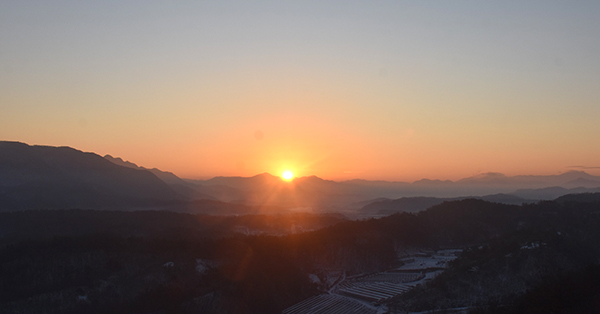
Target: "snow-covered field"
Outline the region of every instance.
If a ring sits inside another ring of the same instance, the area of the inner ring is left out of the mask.
[[[371,314],[381,313],[385,311],[385,306],[380,304],[384,301],[404,293],[416,286],[422,284],[443,272],[448,262],[456,258],[460,250],[443,250],[435,252],[415,254],[404,259],[405,264],[395,269],[370,275],[343,279],[330,289],[328,294],[322,294],[303,301],[283,311],[284,314],[303,314],[316,313],[325,314],[348,313]]]
[[[343,314],[347,313],[364,314],[376,314],[378,310],[377,308],[367,305],[351,298],[333,294],[323,294],[312,297],[282,311],[283,314],[306,314],[310,313],[333,314]]]
[[[411,273],[403,272],[382,272],[360,278],[360,281],[365,282],[386,282],[398,284],[399,283],[404,283],[413,282],[423,278],[424,276],[421,272],[417,273],[409,272]]]
[[[387,282],[352,282],[348,283],[344,283],[338,290],[337,293],[367,301],[374,302],[381,302],[410,290],[412,286],[404,284],[398,284]]]
[[[461,252],[461,250],[442,250],[436,252],[432,254],[426,254],[424,253],[404,259],[405,264],[397,269],[406,271],[413,270],[418,270],[420,271],[428,269],[437,268],[445,268],[448,262],[453,260],[457,258],[456,254]]]

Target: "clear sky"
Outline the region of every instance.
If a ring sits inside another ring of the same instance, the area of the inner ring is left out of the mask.
[[[425,178],[453,180],[489,171],[508,174],[556,174],[575,169],[600,175],[600,95],[600,1],[140,1],[6,1],[0,1],[0,138],[33,144],[65,146],[123,158],[144,166],[171,171],[182,177],[205,178],[220,175],[248,176],[264,172],[277,173],[288,167],[300,175],[314,175],[335,180],[358,178],[409,181]]]

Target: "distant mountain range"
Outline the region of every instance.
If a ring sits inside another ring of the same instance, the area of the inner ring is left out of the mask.
[[[446,181],[423,179],[412,183],[379,181],[354,180],[341,182],[360,186],[366,189],[378,190],[380,196],[397,198],[398,197],[425,196],[450,198],[471,195],[479,196],[502,193],[515,195],[526,198],[531,198],[528,194],[518,195],[517,190],[523,190],[518,193],[528,193],[525,191],[544,189],[551,187],[560,187],[566,189],[583,189],[582,191],[592,190],[600,188],[600,176],[594,176],[582,171],[571,171],[558,175],[551,175],[541,176],[525,175],[509,177],[499,173],[487,173],[462,179],[457,181],[444,180]],[[553,199],[557,197],[555,192],[548,191],[548,193],[542,191],[534,196],[538,199]],[[571,191],[565,191],[566,195]]]
[[[508,176],[498,173],[487,173],[455,181],[445,181],[424,179],[410,183],[406,182],[371,181],[361,179],[338,182],[322,179],[315,176],[297,178],[290,182],[283,181],[278,177],[265,173],[250,177],[217,177],[207,180],[192,180],[179,178],[173,173],[141,167],[131,162],[108,155],[102,157],[93,153],[87,153],[67,147],[33,146],[17,142],[0,141],[0,210],[45,208],[136,209],[166,209],[183,211],[237,214],[287,209],[301,211],[308,211],[358,213],[365,215],[379,215],[402,211],[418,211],[449,200],[476,198],[500,203],[515,204],[553,199],[567,194],[593,192],[600,192],[600,178],[581,171],[572,171],[558,175],[542,176]]]
[[[566,194],[600,192],[600,178],[580,171],[572,171],[560,175],[548,176],[522,176],[508,177],[501,174],[486,174],[455,181],[445,181],[424,179],[412,183],[400,182],[353,180],[338,182],[324,180],[315,176],[298,178],[289,183],[267,173],[251,177],[218,177],[208,180],[187,180],[203,187],[221,187],[228,186],[236,191],[236,199],[228,199],[231,201],[249,204],[275,204],[288,207],[309,207],[323,210],[352,212],[358,210],[358,213],[379,215],[405,211],[413,212],[423,210],[446,201],[459,200],[470,198],[508,204],[532,203],[541,200],[551,200]]]
[[[522,198],[514,195],[504,194],[492,194],[494,195],[478,196],[473,196],[450,198],[424,197],[404,197],[397,199],[386,199],[374,201],[362,207],[359,211],[359,213],[367,216],[385,216],[401,212],[418,212],[443,203],[451,201],[458,201],[466,199],[477,199],[490,202],[514,205],[521,205],[525,203],[534,203],[535,201]]]

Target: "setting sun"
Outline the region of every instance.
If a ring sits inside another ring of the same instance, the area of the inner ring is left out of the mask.
[[[286,170],[281,175],[282,179],[289,181],[293,179],[294,177],[294,175],[292,171]]]

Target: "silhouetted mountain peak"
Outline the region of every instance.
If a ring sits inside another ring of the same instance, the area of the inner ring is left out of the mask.
[[[314,175],[310,175],[312,176],[307,176],[296,178],[294,181],[298,183],[303,183],[322,184],[337,184],[337,182],[330,180],[326,180]]]
[[[114,157],[108,154],[104,156],[104,158],[118,165],[119,165],[131,168],[143,168],[136,164],[129,161],[126,161],[119,157]]]
[[[423,179],[413,182],[413,184],[422,185],[449,185],[454,184],[454,182],[450,180],[441,180],[435,179],[437,180],[426,179]]]
[[[134,169],[117,165],[94,153],[87,153],[68,147],[32,146],[17,142],[0,142],[0,209],[47,208],[70,208],[74,207],[93,208],[102,208],[106,206],[123,206],[127,204],[134,206],[152,200],[174,200],[178,198],[177,194],[162,181],[149,171]]]
[[[482,179],[490,179],[503,178],[507,176],[503,174],[498,172],[485,172],[487,173],[482,173],[474,176],[471,178]]]
[[[462,179],[456,182],[463,183],[504,183],[510,178],[501,173],[495,172],[488,172],[486,173],[482,173],[477,175]]]
[[[119,157],[113,157],[110,155],[105,155],[104,158],[109,161],[117,165],[122,166],[129,168],[141,170],[145,170],[149,171],[155,175],[164,182],[170,185],[188,186],[188,183],[174,174],[170,172],[159,170],[161,169],[153,168],[151,169],[139,166],[136,164],[129,161],[126,161]],[[178,192],[184,192],[183,190]],[[189,194],[189,190],[188,193],[183,194]]]
[[[265,173],[258,174],[254,176],[248,178],[251,179],[257,179],[268,180],[279,179],[279,177],[271,174],[267,172],[263,172]]]
[[[571,170],[571,171],[566,172],[559,175],[557,176],[564,180],[568,180],[571,181],[582,178],[583,179],[594,179],[598,177],[596,177],[587,173],[584,171],[575,170]]]

